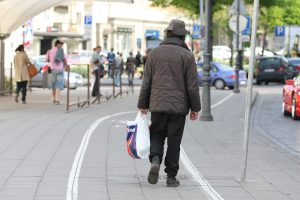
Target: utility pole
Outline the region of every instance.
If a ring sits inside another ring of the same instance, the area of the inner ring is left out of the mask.
[[[211,96],[210,92],[211,80],[210,75],[212,55],[212,42],[211,38],[212,30],[212,0],[206,0],[205,3],[206,3],[205,8],[206,16],[205,37],[205,50],[204,59],[203,74],[202,85],[203,83],[202,102],[202,111],[200,117],[200,121],[213,121],[213,117],[211,113]]]
[[[259,0],[254,0],[254,6],[252,26],[251,39],[251,52],[249,69],[249,73],[247,86],[246,107],[245,115],[244,132],[243,144],[242,155],[241,177],[241,181],[246,181],[247,161],[248,155],[249,135],[250,124],[251,110],[252,94],[253,80],[253,76],[255,61],[255,56],[256,40],[257,24],[258,18],[259,4]]]
[[[237,0],[237,15],[236,32],[236,48],[237,52],[235,68],[235,76],[236,74],[234,88],[233,93],[240,93],[239,86],[239,68],[241,67],[242,63],[240,63],[241,61],[241,53],[239,48],[240,42],[240,0]]]

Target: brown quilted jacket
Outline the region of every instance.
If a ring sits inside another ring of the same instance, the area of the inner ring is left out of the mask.
[[[195,60],[193,55],[182,40],[175,38],[168,38],[158,47],[150,51],[149,53],[144,71],[143,81],[138,103],[138,108],[142,108],[149,109],[150,112],[160,112],[174,114],[187,115],[190,110],[197,112],[201,110],[200,97],[199,92],[197,70]]]

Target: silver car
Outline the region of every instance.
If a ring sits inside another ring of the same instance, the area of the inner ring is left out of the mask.
[[[37,68],[39,73],[34,77],[32,78],[31,83],[31,87],[39,87],[48,88],[50,84],[49,84],[51,76],[48,72],[44,72],[42,71],[43,67],[47,65],[46,59],[46,55],[42,55],[31,59],[31,61]],[[70,89],[75,89],[78,87],[83,85],[83,78],[80,74],[72,72],[70,72],[70,79],[69,77],[70,85]],[[68,73],[64,73],[65,81],[65,87],[67,87],[67,79]]]

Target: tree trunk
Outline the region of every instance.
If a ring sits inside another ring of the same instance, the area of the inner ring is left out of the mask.
[[[262,52],[262,56],[264,56],[264,52],[266,48],[267,40],[268,26],[269,25],[265,25],[264,28],[263,43]]]

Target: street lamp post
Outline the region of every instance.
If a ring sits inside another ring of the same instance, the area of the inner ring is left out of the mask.
[[[211,105],[210,90],[211,80],[210,75],[211,65],[210,63],[212,59],[212,43],[211,39],[212,29],[212,0],[206,0],[205,3],[206,3],[205,8],[206,16],[205,37],[205,51],[204,58],[203,77],[202,82],[203,86],[202,99],[202,111],[200,116],[200,120],[203,121],[212,121],[213,117],[211,113]]]
[[[5,88],[4,87],[5,82],[4,78],[5,80],[4,62],[5,58],[4,59],[5,55],[5,44],[4,39],[5,41],[6,36],[0,34],[0,96],[4,94],[1,92],[3,92]]]
[[[237,10],[237,14],[236,31],[236,46],[237,54],[236,58],[235,73],[236,77],[235,78],[234,90],[232,91],[235,93],[240,93],[239,86],[239,70],[242,64],[241,61],[241,52],[239,48],[240,42],[240,0],[237,0],[237,7],[236,5]]]

